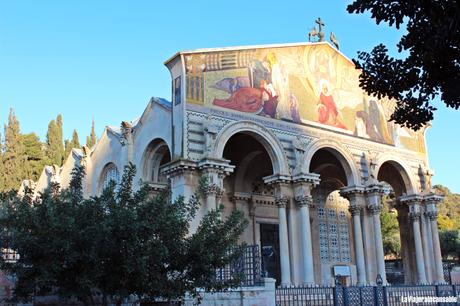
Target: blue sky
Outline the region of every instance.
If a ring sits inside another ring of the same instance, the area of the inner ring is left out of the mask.
[[[341,51],[350,58],[355,57],[358,50],[369,50],[381,41],[395,50],[394,46],[399,39],[401,33],[384,25],[377,26],[367,15],[350,15],[344,10],[350,1],[341,0],[321,1],[206,1],[202,0],[169,2],[163,1],[138,1],[94,0],[64,1],[60,0],[20,1],[0,0],[0,122],[3,126],[10,106],[14,109],[20,121],[23,132],[35,132],[44,140],[48,122],[61,112],[63,116],[65,137],[70,138],[74,127],[78,132],[82,143],[88,133],[94,117],[98,136],[106,125],[117,125],[123,120],[131,120],[141,114],[151,96],[158,96],[170,99],[170,75],[163,62],[177,51],[198,48],[297,42],[306,41],[309,30],[318,16],[325,21],[327,34],[332,30],[341,42]],[[460,134],[460,112],[440,107],[431,128],[427,134],[427,140],[431,167],[437,172],[432,182],[445,184],[453,191],[460,193],[460,183],[457,173],[460,169],[458,154],[460,143],[456,140]]]

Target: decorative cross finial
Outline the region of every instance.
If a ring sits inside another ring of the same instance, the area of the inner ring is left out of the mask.
[[[319,16],[315,22],[317,25],[318,23],[319,32],[322,32],[322,27],[325,26],[324,22],[322,21],[320,17]]]
[[[318,31],[317,35],[318,37],[318,41],[320,42],[324,41],[325,32],[324,34],[323,29],[323,28],[325,25],[323,21],[322,21],[320,17],[314,22],[317,24],[318,24]]]

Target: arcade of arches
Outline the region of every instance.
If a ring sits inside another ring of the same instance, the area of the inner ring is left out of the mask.
[[[283,173],[287,160],[285,156],[280,156],[275,147],[278,143],[262,134],[241,130],[220,141],[216,140],[215,150],[217,154],[199,162],[197,168],[180,166],[180,173],[198,171],[209,178],[210,185],[205,193],[205,207],[212,210],[220,201],[225,206],[224,214],[234,209],[242,210],[250,223],[240,239],[249,244],[258,244],[261,248],[264,272],[269,276],[275,278],[281,287],[296,284],[312,284],[332,285],[336,280],[346,284],[374,284],[379,277],[387,284],[380,221],[383,195],[387,195],[392,201],[385,201],[398,213],[405,280],[406,283],[444,283],[436,219],[436,205],[442,198],[433,194],[415,194],[406,170],[396,161],[390,160],[372,164],[368,171],[366,185],[358,181],[353,161],[333,144],[315,148],[295,149],[296,166],[292,174]],[[174,187],[174,180],[178,175],[171,166],[168,171]]]

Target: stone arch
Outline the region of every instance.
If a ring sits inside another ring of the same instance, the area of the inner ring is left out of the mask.
[[[160,174],[160,166],[161,166],[171,161],[171,151],[168,145],[164,139],[160,138],[155,138],[149,143],[144,151],[141,162],[142,175],[142,179],[148,182],[166,182],[166,178]]]
[[[249,121],[238,121],[227,126],[222,129],[217,136],[216,139],[213,150],[214,156],[220,158],[223,156],[224,149],[227,142],[232,136],[238,133],[242,133],[247,134],[253,137],[262,144],[262,145],[268,153],[272,163],[274,174],[289,175],[290,171],[289,165],[282,145],[278,138],[270,131],[262,125]]]
[[[386,163],[390,164],[397,170],[403,181],[406,193],[409,194],[414,194],[418,192],[418,191],[409,167],[407,166],[405,162],[391,154],[382,154],[378,159],[376,163],[376,167],[375,172],[378,176],[382,166]]]
[[[327,150],[331,153],[338,159],[342,166],[345,172],[347,180],[348,185],[351,186],[359,185],[360,181],[357,169],[354,160],[353,156],[346,148],[336,141],[320,139],[310,143],[306,148],[306,153],[305,157],[304,162],[301,168],[303,172],[308,173],[310,169],[310,164],[313,157],[315,153],[321,149]]]

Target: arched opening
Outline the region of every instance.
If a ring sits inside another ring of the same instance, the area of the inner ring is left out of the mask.
[[[231,161],[230,163],[235,166],[234,172],[230,176],[225,179],[224,184],[225,189],[230,193],[240,192],[262,194],[268,194],[267,187],[263,182],[263,178],[273,174],[272,162],[267,151],[259,141],[251,135],[243,133],[237,133],[230,138],[225,146],[223,154],[223,158]]]
[[[348,185],[348,181],[346,169],[347,165],[344,166],[340,153],[332,149],[327,148],[323,148],[314,153],[310,162],[310,173],[315,173],[320,174],[321,183],[312,190],[313,201],[316,206],[316,210],[311,213],[311,228],[312,228],[314,264],[320,272],[317,276],[319,282],[325,285],[332,285],[336,276],[345,285],[349,285],[356,282],[356,273],[354,253],[352,239],[351,215],[348,210],[349,204],[348,200],[340,196],[339,190]]]
[[[412,227],[409,222],[409,211],[408,206],[399,202],[398,198],[406,194],[411,189],[409,184],[410,180],[407,173],[401,165],[394,161],[386,161],[380,165],[377,175],[378,181],[388,186],[389,194],[383,197],[382,201],[383,207],[380,215],[382,232],[382,239],[385,258],[385,262],[387,281],[392,284],[411,283],[415,283],[416,268],[415,263],[415,251],[412,243],[413,239]]]
[[[277,137],[272,132],[261,125],[251,121],[240,121],[230,124],[221,131],[220,131],[212,148],[213,155],[217,157],[223,157],[225,148],[228,146],[228,141],[234,136],[238,134],[244,134],[252,137],[256,141],[261,144],[270,157],[273,173],[283,175],[290,175],[290,170],[289,165],[282,145]]]
[[[166,183],[168,178],[160,173],[160,167],[171,161],[171,156],[169,148],[165,141],[161,139],[156,139],[151,141],[144,152],[142,165],[143,165],[142,177],[146,182],[159,183]]]
[[[256,244],[261,247],[262,259],[262,268],[266,276],[275,278],[279,283],[280,279],[280,259],[278,227],[278,215],[276,206],[274,204],[274,192],[271,186],[264,183],[264,177],[274,174],[273,162],[271,156],[272,152],[269,153],[260,140],[251,133],[239,132],[230,137],[225,146],[223,152],[223,158],[229,160],[231,164],[235,166],[233,173],[224,179],[223,183],[226,193],[223,199],[227,211],[235,208],[243,211],[249,222],[248,226],[240,238],[241,241],[251,245]]]
[[[104,189],[108,187],[109,183],[112,181],[116,183],[117,185],[119,182],[120,176],[119,171],[117,167],[114,163],[110,162],[104,166],[104,167],[101,173],[98,183],[98,194],[102,193]]]

